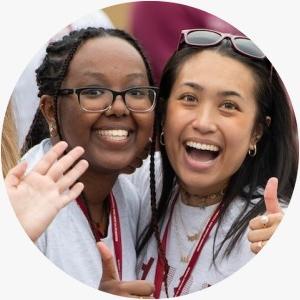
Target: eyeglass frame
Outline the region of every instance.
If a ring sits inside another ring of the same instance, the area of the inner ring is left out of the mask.
[[[262,59],[260,60],[266,59],[266,55],[257,47],[261,52],[262,52],[263,56],[258,56],[252,55],[241,50],[237,47],[235,43],[235,39],[242,39],[251,41],[256,47],[252,40],[245,36],[241,36],[235,35],[228,33],[223,33],[215,30],[194,28],[195,29],[185,29],[181,31],[181,33],[179,41],[177,47],[177,51],[181,50],[182,49],[184,44],[190,46],[201,47],[205,48],[206,47],[211,47],[216,46],[221,43],[224,39],[229,39],[235,51],[236,51],[241,54],[251,58],[258,59]],[[216,42],[214,42],[206,45],[194,44],[187,41],[187,35],[192,32],[196,32],[197,31],[205,31],[215,33],[221,36],[220,37]]]
[[[97,86],[93,86],[89,87],[69,88],[63,88],[58,90],[58,96],[65,96],[75,94],[77,95],[78,102],[80,107],[84,112],[91,113],[104,112],[110,110],[117,96],[121,96],[127,109],[132,112],[141,113],[146,113],[154,110],[157,100],[157,95],[159,91],[159,88],[154,86],[139,86],[133,87],[119,91],[116,91],[105,87]],[[99,89],[106,90],[111,92],[113,96],[111,103],[108,107],[102,110],[96,110],[94,111],[86,109],[85,108],[81,106],[80,97],[81,92],[84,90],[88,90],[89,89]],[[154,100],[151,107],[149,109],[141,111],[131,109],[127,105],[125,98],[126,93],[131,90],[135,90],[136,89],[148,89],[153,91],[154,93]]]

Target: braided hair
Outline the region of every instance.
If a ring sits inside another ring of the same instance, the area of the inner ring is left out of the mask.
[[[69,65],[79,47],[86,41],[92,38],[99,37],[108,37],[106,36],[116,37],[126,41],[138,51],[144,61],[149,81],[152,86],[154,83],[150,66],[140,46],[134,38],[124,31],[117,29],[107,29],[100,27],[99,28],[91,27],[87,28],[74,31],[65,36],[60,40],[49,44],[46,50],[46,55],[41,65],[36,71],[36,78],[39,91],[38,93],[38,97],[45,95],[53,95],[54,102],[55,116],[59,138],[62,140],[61,132],[59,128],[57,108],[57,103],[59,90],[68,72]],[[49,136],[49,132],[48,125],[39,107],[37,110],[21,151],[23,155],[29,149]]]

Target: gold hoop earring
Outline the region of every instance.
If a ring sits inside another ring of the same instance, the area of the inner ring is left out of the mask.
[[[50,138],[51,137],[53,137],[57,135],[57,128],[55,122],[51,122],[49,125]]]
[[[164,146],[165,145],[164,136],[164,131],[162,131],[160,135],[160,144]]]
[[[255,157],[257,153],[257,148],[256,143],[253,147],[253,149],[250,148],[248,151],[249,156],[251,157]]]

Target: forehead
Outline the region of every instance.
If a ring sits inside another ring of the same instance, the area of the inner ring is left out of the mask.
[[[244,64],[237,60],[214,51],[204,50],[188,58],[181,66],[178,71],[175,85],[184,81],[188,81],[197,83],[209,89],[214,90],[226,89],[229,90],[237,90],[242,94],[254,96],[255,86],[255,79],[251,69]]]
[[[139,73],[146,77],[147,77],[145,64],[139,52],[130,44],[126,41],[116,37],[96,37],[88,40],[79,47],[70,63],[69,68],[68,76],[80,76],[80,74],[102,72],[100,73],[105,73],[113,71],[117,73],[119,72],[131,74]]]

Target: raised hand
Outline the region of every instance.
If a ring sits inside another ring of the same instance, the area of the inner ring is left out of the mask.
[[[265,188],[264,195],[264,199],[266,207],[266,215],[258,216],[252,219],[249,223],[249,228],[248,239],[250,243],[251,252],[258,253],[272,236],[277,227],[280,223],[284,215],[283,211],[280,207],[277,195],[278,183],[278,178],[273,177],[268,180]]]
[[[154,286],[150,283],[146,281],[142,280],[126,281],[121,281],[120,279],[115,265],[114,258],[109,249],[103,242],[98,242],[97,245],[101,256],[102,262],[102,276],[99,287],[99,290],[112,294],[126,297],[137,298],[154,298],[151,296],[154,290]]]
[[[84,187],[82,183],[78,183],[74,184],[79,177],[84,173],[88,166],[87,161],[81,160],[73,165],[85,151],[80,147],[73,148],[68,154],[62,156],[68,145],[66,142],[59,142],[49,150],[33,169],[28,174],[24,175],[27,167],[27,162],[22,162],[10,170],[5,179],[5,183],[9,198],[17,216],[24,229],[31,239],[35,240],[39,237],[52,221],[60,210],[71,201],[78,197]]]

